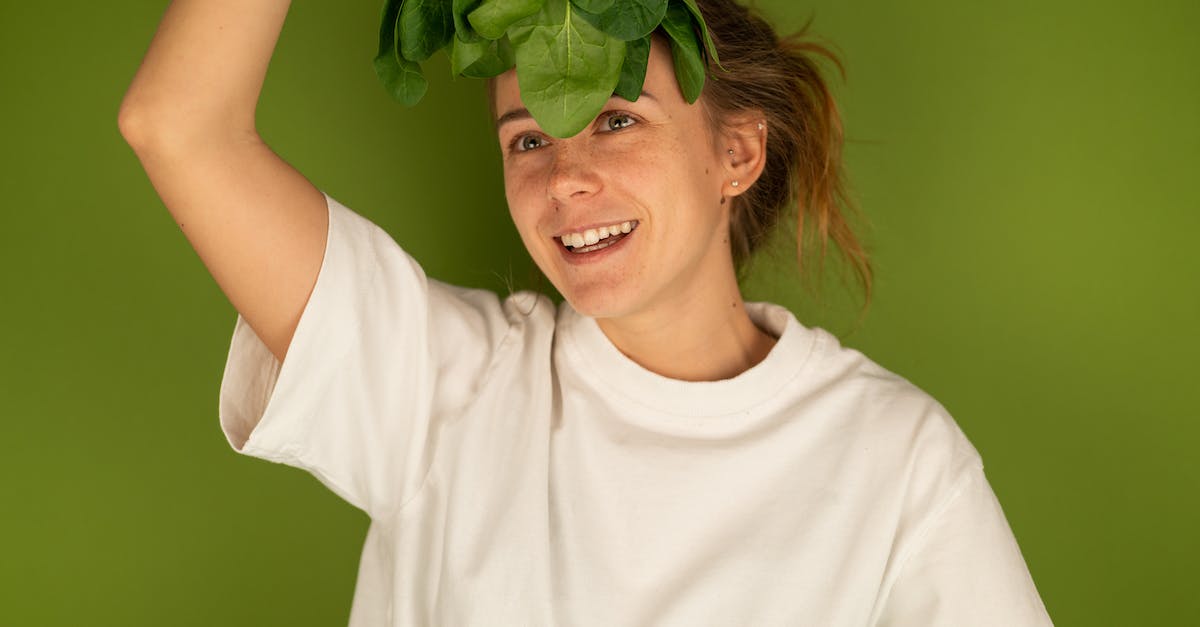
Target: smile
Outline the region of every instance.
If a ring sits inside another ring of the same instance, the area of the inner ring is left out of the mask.
[[[637,227],[639,223],[635,220],[587,230],[581,232],[564,234],[558,238],[566,249],[577,254],[590,252],[602,249],[614,244]]]

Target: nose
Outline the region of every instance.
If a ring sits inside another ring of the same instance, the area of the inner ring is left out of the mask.
[[[570,145],[569,141],[560,141],[551,168],[548,183],[548,194],[551,199],[559,201],[574,199],[596,193],[602,187],[595,161],[585,145]]]

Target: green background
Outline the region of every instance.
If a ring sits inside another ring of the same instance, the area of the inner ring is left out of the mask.
[[[867,239],[879,272],[875,303],[856,329],[854,306],[833,290],[821,306],[796,285],[795,272],[759,264],[747,288],[749,297],[781,302],[931,393],[948,407],[980,452],[1047,607],[1058,625],[1180,625],[1200,614],[1195,588],[1200,523],[1196,376],[1200,339],[1200,266],[1191,250],[1200,232],[1200,2],[1162,0],[1137,8],[1113,1],[985,2],[770,2],[760,6],[786,31],[815,16],[813,30],[840,47],[849,72],[839,89],[850,142],[847,157],[855,193],[874,226]],[[5,506],[0,522],[0,623],[11,625],[345,625],[367,518],[300,471],[240,456],[230,450],[217,426],[217,396],[235,313],[163,207],[117,128],[117,108],[167,3],[121,0],[112,3],[6,2],[0,6],[0,168],[6,205],[1,213],[0,488]],[[504,207],[499,160],[480,81],[451,81],[444,54],[430,64],[431,92],[411,111],[390,102],[371,71],[381,2],[325,2],[294,5],[272,63],[259,111],[260,130],[276,151],[336,198],[389,230],[435,278],[497,289],[531,284],[531,269]]]

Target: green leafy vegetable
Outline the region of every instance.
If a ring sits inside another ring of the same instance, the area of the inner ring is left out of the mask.
[[[429,88],[419,64],[441,48],[448,52],[453,76],[493,78],[516,66],[521,97],[544,131],[559,138],[574,135],[587,126],[614,94],[634,102],[640,97],[648,66],[653,32],[660,26],[668,35],[677,80],[688,103],[695,102],[703,88],[709,62],[720,68],[717,53],[695,0],[385,0],[374,68],[389,95],[404,104],[414,106]]]
[[[402,57],[397,47],[396,30],[401,9],[401,0],[387,0],[384,7],[379,39],[379,49],[373,63],[377,75],[389,93],[398,101],[408,106],[413,106],[422,98],[427,89],[427,82],[422,73],[419,64]]]
[[[614,93],[619,96],[632,102],[639,98],[644,85],[651,45],[652,35],[647,35],[646,37],[626,43],[626,53],[617,86]]]
[[[662,21],[668,5],[668,0],[611,0],[611,7],[597,14],[593,13],[585,7],[580,6],[579,14],[602,31],[618,39],[629,41],[639,39],[650,34]],[[577,0],[573,0],[576,5],[581,5]]]
[[[400,51],[403,57],[411,61],[418,62],[428,59],[433,53],[449,44],[454,32],[454,25],[452,7],[452,0],[403,0],[399,21]]]
[[[710,36],[708,28],[698,7],[695,0],[683,0],[683,1],[693,16],[696,22],[699,26],[704,40],[707,52],[714,63],[721,67],[716,48]]]
[[[482,41],[484,38],[478,34],[470,24],[466,16],[475,9],[479,4],[481,0],[452,0],[452,9],[455,31],[457,38],[465,43],[476,43]]]
[[[595,14],[599,14],[609,9],[613,4],[615,0],[571,0],[575,5],[582,10]]]
[[[693,104],[701,93],[705,79],[705,65],[695,35],[690,14],[686,6],[673,0],[661,24],[671,40],[671,48],[676,76],[686,101]]]
[[[601,110],[616,88],[625,54],[625,43],[608,36],[580,17],[577,8],[565,0],[547,0],[540,12],[514,25],[510,35],[514,47],[519,85],[523,102],[545,131],[553,137],[570,137],[582,130]]]
[[[478,33],[488,39],[499,39],[515,23],[539,12],[547,1],[554,3],[566,0],[483,0],[479,6],[468,15],[468,20]]]
[[[458,76],[484,56],[490,43],[486,40],[475,42],[465,42],[456,36],[451,45],[451,72],[453,76]]]
[[[470,66],[463,70],[462,75],[472,78],[491,78],[501,74],[512,68],[515,62],[515,58],[512,46],[507,36],[497,40],[488,42],[487,48],[482,56]]]

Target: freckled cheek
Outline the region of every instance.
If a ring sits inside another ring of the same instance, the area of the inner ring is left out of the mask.
[[[516,215],[520,212],[527,211],[531,201],[530,188],[526,179],[506,172],[504,180],[505,194],[510,210],[516,220]]]
[[[508,188],[506,192],[510,216],[521,238],[529,249],[543,248],[549,240],[541,235],[538,222],[545,217],[542,213],[542,205],[538,204],[536,199],[518,189]],[[537,255],[537,250],[529,250],[532,254]]]

